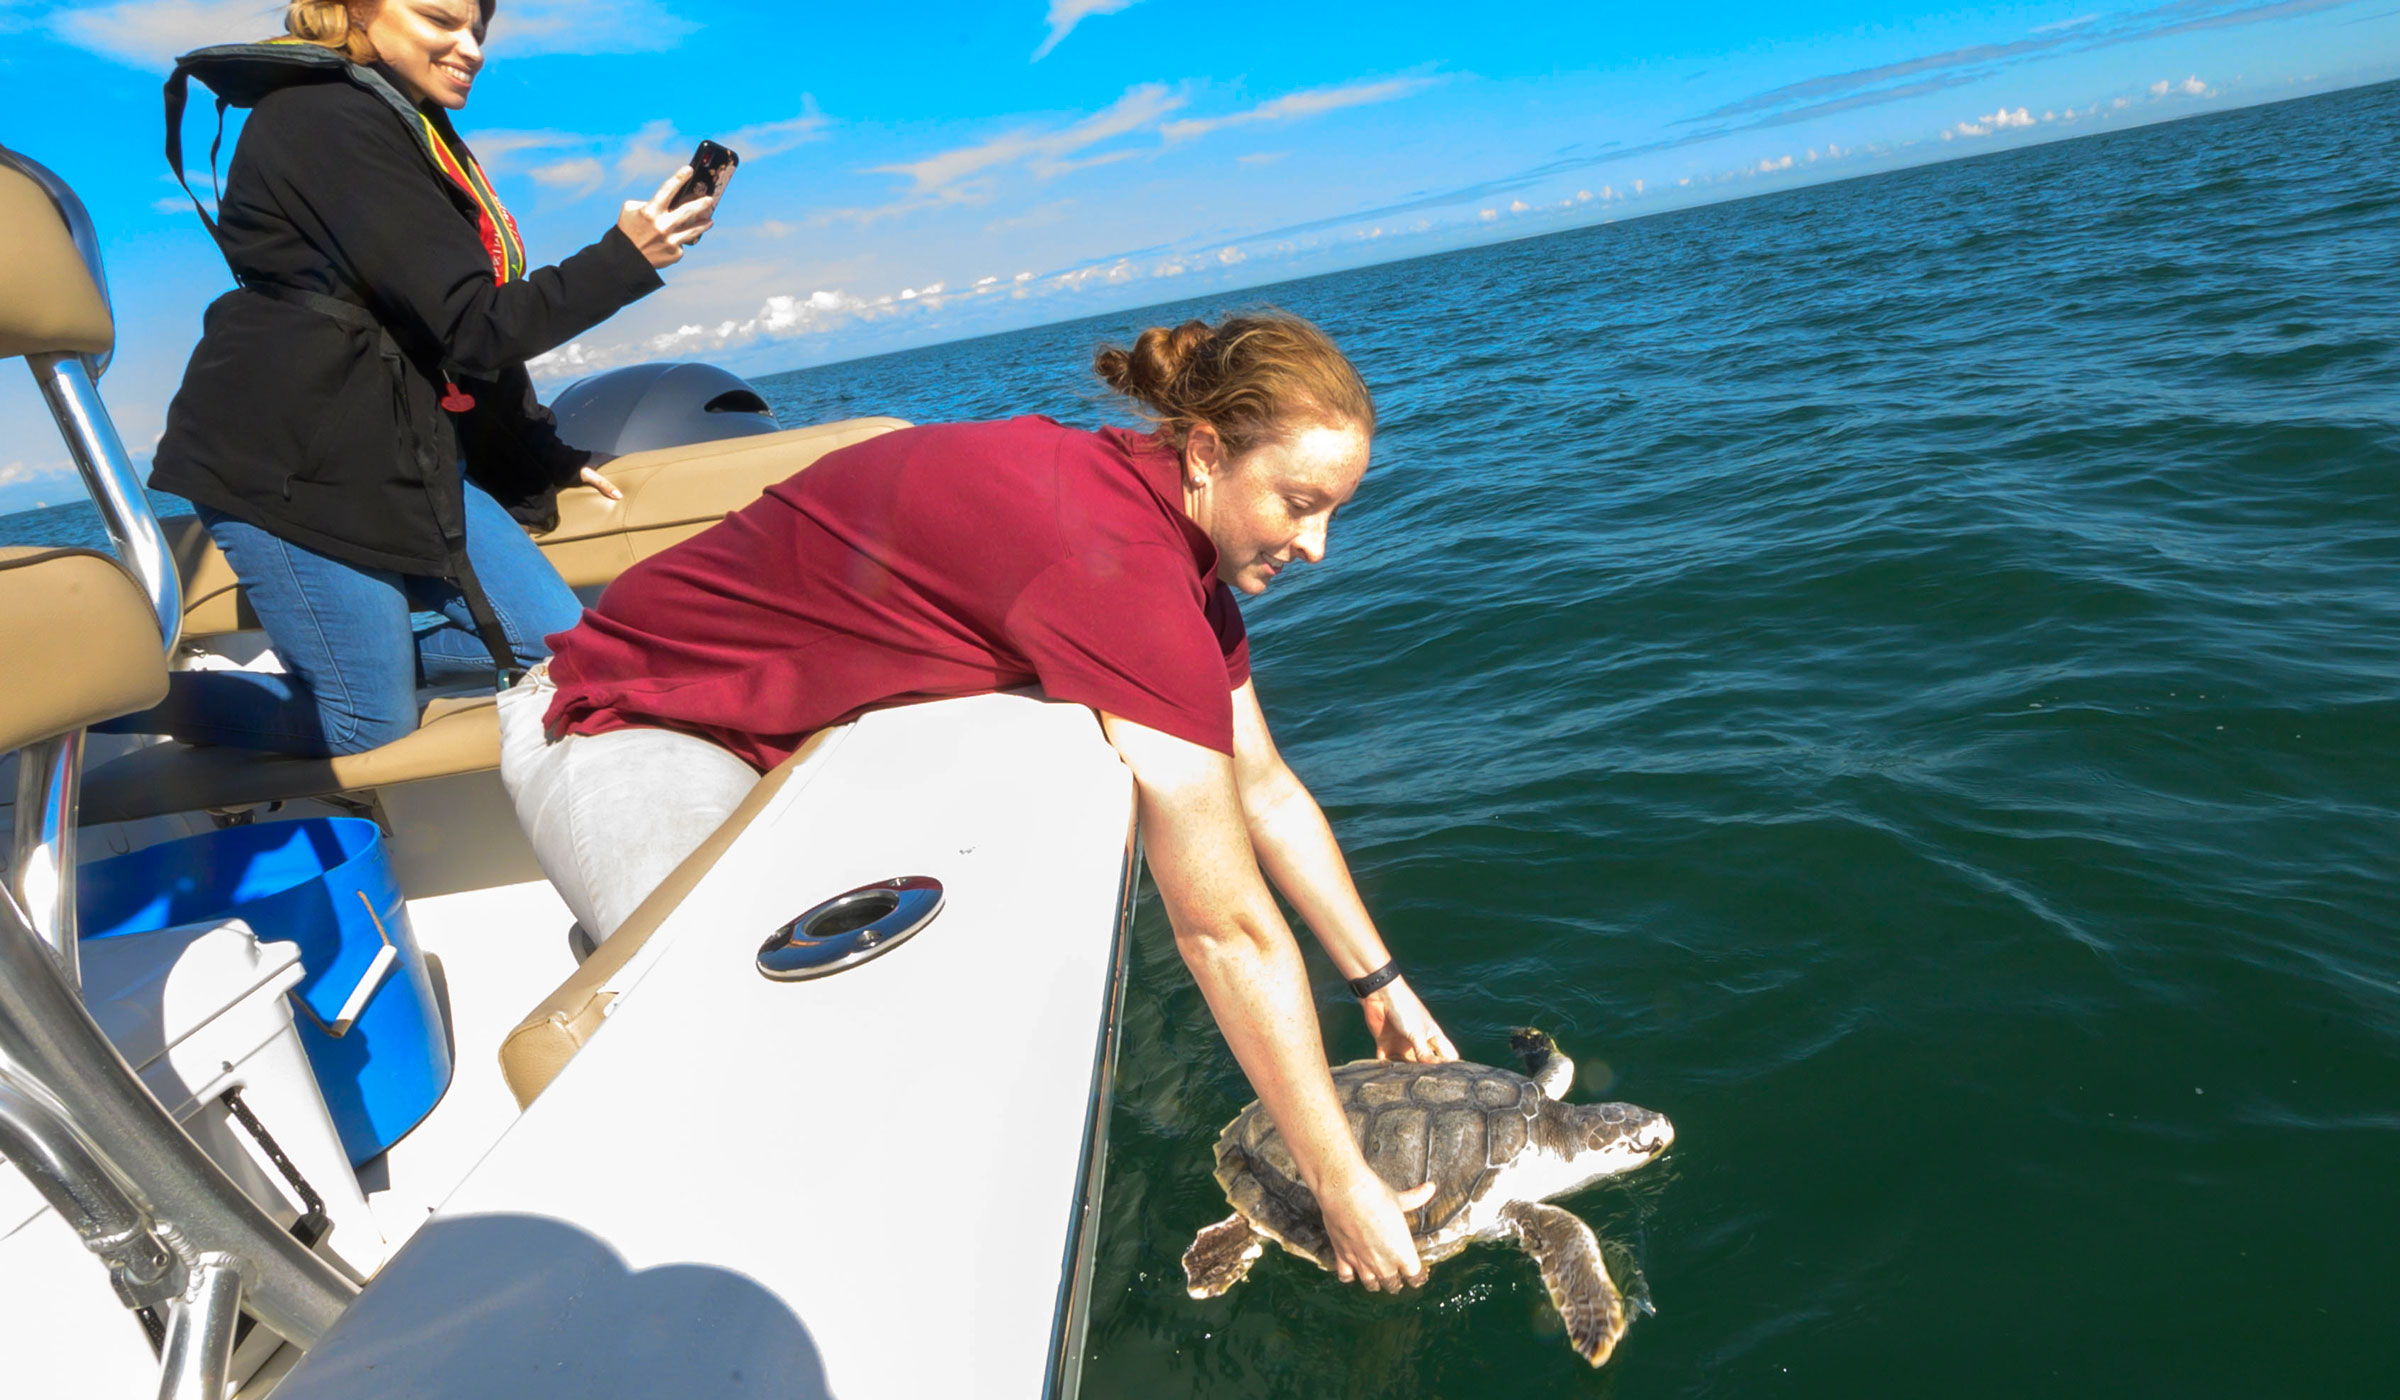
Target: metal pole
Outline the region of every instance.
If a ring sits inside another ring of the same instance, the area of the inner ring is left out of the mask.
[[[29,364],[123,563],[133,571],[153,603],[161,628],[164,648],[172,654],[180,638],[182,603],[180,579],[167,541],[82,358],[72,355],[48,354],[27,357]]]
[[[241,1261],[250,1296],[247,1306],[265,1325],[303,1349],[316,1345],[356,1295],[358,1287],[282,1229],[201,1150],[141,1083],[100,1029],[26,922],[14,899],[0,891],[0,1053],[72,1109],[74,1122],[102,1158],[119,1170],[161,1223],[195,1254],[224,1254]]]
[[[63,1108],[11,1066],[0,1062],[0,1153],[18,1168],[52,1209],[75,1230],[86,1246],[106,1264],[119,1293],[129,1307],[157,1306],[181,1295],[186,1277],[182,1260],[158,1238],[152,1217],[73,1125]]]
[[[161,1400],[228,1400],[231,1362],[242,1296],[242,1276],[232,1262],[212,1255],[195,1271],[190,1291],[173,1306],[162,1351]]]
[[[73,876],[77,865],[77,814],[84,736],[81,730],[20,749],[12,858],[5,871],[7,887],[26,914],[33,932],[47,944],[68,986],[80,990],[77,902]]]

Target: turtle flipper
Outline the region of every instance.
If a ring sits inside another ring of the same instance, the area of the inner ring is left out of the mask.
[[[1264,1240],[1238,1212],[1224,1220],[1203,1228],[1182,1259],[1187,1275],[1187,1291],[1194,1300],[1219,1296],[1240,1282],[1263,1251]]]
[[[1543,1203],[1517,1201],[1502,1207],[1501,1220],[1538,1264],[1544,1284],[1566,1328],[1571,1346],[1595,1368],[1605,1362],[1626,1330],[1628,1318],[1623,1299],[1609,1277],[1595,1236],[1585,1222],[1566,1210]]]
[[[1523,1060],[1527,1077],[1532,1078],[1546,1098],[1560,1101],[1574,1082],[1575,1067],[1572,1061],[1558,1050],[1551,1038],[1540,1030],[1527,1027],[1514,1030],[1511,1035],[1511,1047]]]

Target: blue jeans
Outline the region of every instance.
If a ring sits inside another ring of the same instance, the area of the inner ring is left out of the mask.
[[[414,576],[345,564],[204,507],[197,512],[230,563],[287,674],[235,671],[176,671],[166,700],[154,709],[99,726],[110,732],[168,734],[184,740],[319,757],[360,752],[401,739],[419,726],[418,686],[493,678],[492,662],[459,589],[437,577]],[[518,524],[484,490],[465,485],[468,558],[520,665],[529,667],[550,655],[544,637],[570,628],[580,621],[581,603]],[[418,610],[439,617],[422,625],[411,615]]]

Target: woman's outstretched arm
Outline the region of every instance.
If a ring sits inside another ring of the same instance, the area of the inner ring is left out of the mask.
[[[259,105],[236,158],[254,164],[278,210],[316,247],[334,255],[358,280],[378,313],[405,343],[430,339],[446,360],[468,375],[489,379],[592,328],[663,283],[648,254],[622,226],[610,227],[595,244],[513,282],[496,286],[489,255],[407,127],[380,99],[344,83],[278,91]]]
[[[1357,979],[1381,968],[1392,958],[1359,896],[1340,848],[1320,807],[1277,751],[1251,682],[1234,691],[1235,766],[1250,843],[1267,876],[1296,908],[1345,979]],[[1456,1060],[1457,1050],[1403,976],[1365,998],[1361,1006],[1380,1053],[1384,1058],[1422,1062]]]
[[[1422,1282],[1424,1270],[1402,1212],[1430,1198],[1430,1182],[1397,1196],[1367,1164],[1350,1132],[1333,1087],[1299,951],[1259,872],[1244,827],[1230,757],[1116,716],[1103,715],[1104,729],[1136,778],[1146,859],[1175,931],[1176,942],[1223,1034],[1321,1206],[1341,1277],[1383,1292]]]

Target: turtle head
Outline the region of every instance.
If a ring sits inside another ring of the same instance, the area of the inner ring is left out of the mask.
[[[1578,1139],[1575,1160],[1594,1169],[1595,1176],[1612,1175],[1638,1168],[1664,1154],[1674,1141],[1675,1129],[1666,1116],[1626,1102],[1570,1106]]]

